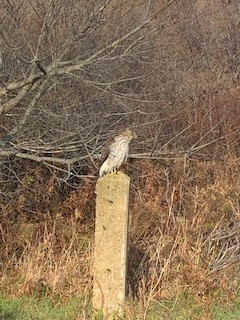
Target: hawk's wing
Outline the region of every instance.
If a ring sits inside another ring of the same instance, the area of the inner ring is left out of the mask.
[[[101,164],[107,159],[110,152],[110,148],[111,146],[115,141],[115,137],[112,137],[108,139],[103,148],[101,154],[101,160],[100,158]]]

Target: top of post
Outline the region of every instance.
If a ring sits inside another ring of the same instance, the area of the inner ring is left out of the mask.
[[[96,186],[96,193],[105,195],[111,193],[119,193],[119,191],[126,187],[128,190],[130,183],[130,177],[122,172],[116,172],[118,173],[109,174],[102,177],[98,179]]]

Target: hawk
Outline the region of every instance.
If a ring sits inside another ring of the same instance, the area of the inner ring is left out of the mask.
[[[103,156],[103,162],[100,168],[99,175],[101,177],[105,175],[115,171],[116,170],[121,166],[123,162],[127,160],[128,152],[129,148],[129,144],[132,139],[136,139],[137,137],[136,133],[128,129],[124,129],[126,130],[121,130],[118,135],[112,138],[106,145],[106,154],[104,158]]]

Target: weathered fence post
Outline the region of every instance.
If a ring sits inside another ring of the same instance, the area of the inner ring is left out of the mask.
[[[127,254],[128,220],[128,209],[129,197],[130,177],[120,172],[116,174],[111,174],[99,179],[97,183],[96,190],[97,197],[96,202],[95,244],[94,249],[93,274],[93,307],[96,309],[101,309],[104,314],[110,314],[115,312],[119,314],[123,313],[123,308],[125,300],[126,290],[126,276]]]

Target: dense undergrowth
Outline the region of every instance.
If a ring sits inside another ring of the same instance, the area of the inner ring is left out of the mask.
[[[160,302],[180,296],[187,291],[195,301],[209,305],[221,297],[222,301],[228,303],[236,298],[239,286],[239,264],[240,260],[239,241],[240,234],[239,197],[240,188],[238,159],[230,158],[217,161],[202,161],[188,160],[184,157],[166,162],[154,160],[132,160],[126,171],[131,177],[128,284],[128,294],[130,301],[139,301],[145,310],[149,309],[153,302]],[[50,175],[39,165],[29,163],[29,168],[15,187],[16,197],[9,202],[1,205],[1,239],[0,250],[1,260],[0,293],[14,297],[49,297],[53,303],[61,301],[66,302],[75,297],[84,297],[87,301],[91,301],[91,288],[92,276],[91,272],[94,229],[95,187],[96,180],[85,180],[75,189],[65,186],[64,193],[57,182],[57,176]]]

